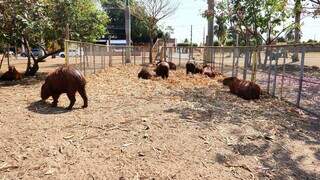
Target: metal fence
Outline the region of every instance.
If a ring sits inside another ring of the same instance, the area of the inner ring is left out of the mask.
[[[165,52],[167,60],[174,62],[180,66],[184,67],[186,62],[191,60],[200,63],[212,65],[216,71],[220,72],[225,76],[234,76],[241,79],[254,81],[261,86],[264,91],[273,96],[295,105],[300,108],[317,115],[320,116],[320,45],[304,44],[302,45],[284,45],[270,46],[248,47],[180,47],[181,48],[170,47],[166,48]]]
[[[205,63],[211,65],[216,71],[220,72],[225,76],[235,76],[241,79],[254,81],[261,86],[264,91],[273,96],[279,98],[316,115],[320,116],[320,45],[303,44],[303,45],[266,46],[254,47],[165,47],[157,48],[152,56],[156,59],[162,58],[168,61],[174,62],[179,67],[184,67],[188,61],[194,61],[201,64]],[[130,52],[130,58],[131,64],[141,65],[149,62],[149,49],[144,47],[109,46],[86,43],[67,41],[66,45],[68,53],[66,59],[68,64],[74,64],[86,74],[94,73],[116,64],[126,64],[126,53]]]
[[[149,56],[147,47],[137,46],[110,46],[97,44],[80,42],[74,41],[65,41],[65,50],[66,48],[65,54],[66,64],[74,65],[82,71],[85,75],[90,74],[94,74],[103,70],[110,66],[123,64],[123,65],[127,64],[126,59],[126,53],[130,52],[129,53],[130,61],[133,64],[144,64],[149,62]]]

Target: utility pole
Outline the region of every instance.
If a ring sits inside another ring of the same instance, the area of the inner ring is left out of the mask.
[[[207,64],[207,62],[211,62],[212,64],[212,60],[213,54],[212,49],[211,47],[213,46],[214,26],[214,0],[207,0],[208,8],[207,13],[208,11],[208,18],[207,16],[208,22],[208,35],[206,41],[206,46],[208,46],[211,48],[207,48],[205,54],[204,60],[204,64]]]
[[[191,37],[190,36],[191,45],[192,47],[193,41],[193,26],[191,24],[191,30],[190,35]]]
[[[189,57],[190,55],[189,59],[192,59],[193,57],[193,27],[191,24],[191,28],[190,37],[191,35],[190,40],[190,48]]]
[[[203,42],[202,43],[204,47],[205,44],[205,40],[206,39],[205,35],[206,37],[205,32],[205,26],[203,29]]]
[[[213,46],[213,42],[214,28],[213,29],[214,25],[214,0],[207,0],[208,6],[208,13],[212,16],[208,18],[208,33],[207,46]]]
[[[126,0],[125,18],[125,23],[126,39],[126,47],[127,45],[126,51],[126,55],[125,59],[126,63],[130,63],[131,62],[130,58],[131,54],[131,48],[130,50],[131,42],[131,17],[130,13],[129,0]]]

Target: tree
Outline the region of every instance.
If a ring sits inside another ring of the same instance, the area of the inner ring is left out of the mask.
[[[314,12],[313,13],[315,17],[320,15],[320,0],[310,0],[311,3],[314,9]]]
[[[107,28],[108,32],[107,36],[111,36],[112,38],[125,39],[125,27],[124,29],[125,23],[125,6],[124,1],[114,0],[104,0],[101,2],[103,8],[108,15],[110,19],[110,23],[109,23]],[[131,32],[132,30],[131,37],[133,43],[144,43],[149,42],[149,35],[146,24],[138,18],[133,14],[132,13],[131,20]],[[134,10],[138,5],[136,0],[129,0],[129,4],[132,8]],[[158,27],[157,32],[157,38],[158,36],[162,37],[162,33],[160,29]]]
[[[28,0],[22,0],[18,1],[6,2],[1,3],[0,14],[6,14],[6,18],[0,18],[0,21],[8,28],[1,28],[0,32],[1,36],[5,36],[8,42],[19,41],[26,48],[28,57],[27,69],[26,70],[25,75],[32,76],[40,69],[38,64],[48,57],[63,50],[63,46],[64,40],[68,37],[74,40],[93,41],[105,34],[105,27],[108,21],[107,15],[101,10],[97,6],[92,0],[67,0],[63,1],[57,0],[36,0],[32,1]],[[39,47],[45,52],[43,57],[34,57],[30,52],[32,47]],[[48,52],[47,47],[53,42],[59,43],[59,49]],[[10,22],[15,21],[14,26],[10,27]],[[31,59],[33,60],[33,64],[31,64]],[[15,33],[10,33],[12,31]]]
[[[217,4],[216,19],[216,24],[214,27],[214,33],[218,38],[219,41],[221,45],[225,45],[227,38],[227,34],[228,28],[227,24],[228,20],[229,20],[228,15],[226,11],[227,9],[227,5],[225,1],[222,1]]]
[[[139,0],[136,7],[133,11],[136,16],[137,17],[146,25],[147,29],[150,39],[149,44],[150,42],[149,51],[149,62],[152,63],[153,59],[152,55],[152,51],[154,40],[156,36],[158,25],[159,22],[164,19],[168,17],[174,13],[178,6],[178,5],[169,0]]]

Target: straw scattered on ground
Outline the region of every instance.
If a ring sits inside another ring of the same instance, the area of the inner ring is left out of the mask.
[[[135,66],[117,66],[108,69],[101,74],[88,76],[89,109],[80,109],[83,100],[78,96],[74,111],[63,110],[69,103],[65,95],[61,97],[58,108],[51,108],[49,103],[39,103],[39,93],[44,74],[34,79],[26,79],[21,82],[1,85],[0,94],[0,179],[63,179],[67,177],[71,179],[190,179],[256,179],[260,178],[273,179],[316,179],[320,177],[320,121],[315,117],[310,116],[295,108],[277,100],[266,97],[258,101],[246,101],[232,95],[218,81],[198,76],[186,76],[184,70],[171,73],[169,80],[139,80],[136,75],[141,67]]]

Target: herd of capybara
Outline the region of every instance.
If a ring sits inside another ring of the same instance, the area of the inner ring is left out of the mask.
[[[79,70],[72,66],[62,66],[57,69],[46,77],[45,81],[41,88],[41,99],[44,101],[50,97],[54,98],[53,99],[52,107],[56,107],[58,103],[58,100],[61,94],[66,93],[70,101],[70,105],[66,108],[71,111],[76,101],[75,95],[77,91],[82,98],[84,102],[83,108],[86,108],[88,105],[88,98],[86,92],[85,85],[86,87],[86,81],[84,76]],[[223,85],[228,86],[231,93],[236,95],[241,98],[248,100],[259,99],[262,92],[260,86],[252,82],[248,81],[241,80],[235,77],[228,77],[223,79]],[[138,78],[145,79],[151,79],[156,77],[160,77],[163,79],[167,79],[171,70],[176,70],[176,65],[172,62],[160,61],[149,67],[143,67],[138,74]],[[220,73],[215,71],[213,67],[206,65],[202,67],[198,64],[189,60],[186,64],[186,74],[200,74],[207,77],[212,78],[219,76],[221,77],[223,75]],[[22,74],[19,73],[14,66],[9,66],[7,71],[0,77],[0,81],[14,81],[22,79]],[[154,69],[150,71],[150,67],[154,67]]]

